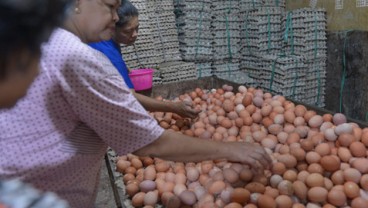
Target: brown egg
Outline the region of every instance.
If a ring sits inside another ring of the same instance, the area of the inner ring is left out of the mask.
[[[344,180],[347,181],[351,181],[357,183],[359,183],[361,177],[361,173],[356,169],[352,168],[348,168],[344,170],[343,169]]]
[[[144,192],[140,192],[136,194],[135,194],[132,199],[132,206],[135,207],[142,207],[143,205],[144,198],[145,194]]]
[[[166,172],[168,169],[169,171],[170,165],[168,162],[164,161],[160,162],[159,162],[155,164],[156,171],[159,172]]]
[[[239,179],[239,175],[234,169],[230,168],[225,168],[223,171],[224,179],[229,183],[234,183],[238,181]]]
[[[325,188],[321,187],[313,187],[309,189],[307,195],[310,202],[318,203],[322,203],[326,201],[327,199],[328,192]]]
[[[331,190],[330,190],[327,196],[328,202],[333,205],[336,206],[340,206],[338,207],[345,205],[345,204],[347,201],[347,200],[346,196],[344,192],[340,190],[333,189]]]
[[[328,156],[323,156],[320,161],[320,163],[324,170],[331,172],[333,172],[339,169],[340,167],[340,161],[334,156],[326,155]]]
[[[352,156],[349,149],[345,147],[339,147],[337,151],[337,153],[339,157],[341,160],[341,161],[345,162],[349,162],[352,157]]]
[[[323,187],[324,185],[324,178],[321,174],[317,173],[312,173],[307,176],[309,177],[307,177],[305,182],[308,187]]]
[[[253,172],[249,169],[245,168],[244,169],[243,168],[239,174],[240,181],[241,180],[245,182],[250,182],[248,181],[252,180],[253,176]]]
[[[291,208],[293,203],[293,202],[289,196],[284,195],[280,195],[276,197],[275,200],[277,207],[287,208]]]
[[[305,106],[301,105],[297,105],[296,107],[295,105],[295,111],[294,109],[296,116],[300,116],[303,117],[307,110]]]
[[[278,189],[270,187],[271,186],[267,186],[265,190],[265,193],[263,194],[270,196],[275,199],[278,195],[279,197],[279,193]]]
[[[286,122],[293,124],[296,117],[294,111],[292,110],[288,110],[284,112],[284,118]]]
[[[360,196],[360,192],[359,194],[360,189],[358,185],[355,183],[351,181],[349,181],[344,183],[344,191],[347,197],[351,199],[353,199],[359,196]]]
[[[247,189],[249,192],[254,193],[259,193],[263,194],[265,191],[265,187],[262,183],[256,182],[253,182],[246,184],[245,189]]]
[[[230,203],[224,206],[224,208],[243,208],[243,206],[238,203],[233,202],[231,203]],[[208,208],[213,207],[212,205],[210,206],[208,206]]]
[[[348,147],[355,139],[353,135],[352,134],[342,133],[342,134],[338,136],[338,141],[340,145],[344,147]]]
[[[314,144],[312,140],[310,139],[302,139],[301,141],[300,139],[301,146],[306,152],[310,151],[314,148]]]
[[[275,200],[271,196],[265,195],[261,195],[258,199],[258,207],[261,208],[276,208],[276,204]]]
[[[308,125],[313,128],[318,128],[322,125],[323,121],[323,120],[322,116],[319,115],[315,115],[311,117],[308,122]],[[307,118],[306,120],[308,120]]]
[[[124,159],[119,159],[116,164],[116,170],[121,173],[125,173],[125,170],[129,167],[131,166],[131,162],[130,161],[122,160]]]
[[[297,172],[295,170],[289,169],[290,170],[286,170],[283,175],[284,180],[289,180],[287,181],[294,182],[296,179],[297,181]]]
[[[138,194],[139,188],[138,184],[134,183],[130,183],[126,185],[126,193],[131,197],[133,197],[137,192]]]
[[[310,164],[315,163],[319,163],[319,162],[321,158],[321,156],[316,152],[310,151],[312,152],[308,152],[306,155],[306,161]]]
[[[357,141],[353,142],[352,142],[349,147],[351,154],[355,157],[366,157],[367,153],[366,154],[367,150],[367,149],[363,143]]]
[[[315,148],[315,152],[316,152],[321,156],[329,155],[331,151],[330,146],[326,143],[322,143],[318,144]]]
[[[292,168],[296,166],[297,162],[296,158],[293,156],[289,154],[285,154],[283,155],[279,155],[277,158],[278,161],[284,164],[285,164],[286,169],[287,168]]]
[[[231,202],[235,202],[240,204],[244,206],[246,204],[247,204],[250,198],[250,193],[247,189],[241,188],[235,188],[231,194],[230,196],[230,200]]]
[[[296,161],[304,161],[306,156],[306,153],[304,149],[300,148],[291,148],[290,153],[292,155],[298,160]]]
[[[242,102],[242,104],[246,107],[251,104],[252,104],[253,100],[253,96],[249,94],[246,94],[243,99]]]
[[[286,171],[286,167],[285,164],[281,163],[282,162],[277,162],[273,164],[272,167],[272,173],[280,175],[284,175],[282,174]]]
[[[225,189],[226,185],[223,181],[218,181],[220,180],[213,182],[209,188],[208,191],[211,194],[217,194],[221,193],[221,191]]]
[[[295,196],[297,196],[300,200],[304,201],[307,197],[307,193],[308,189],[306,185],[301,181],[295,181],[292,185],[294,192]]]
[[[314,163],[310,164],[307,168],[307,171],[311,173],[317,173],[322,174],[324,173],[324,169],[322,167],[319,163]]]
[[[364,199],[361,197],[357,197],[353,199],[351,203],[351,207],[354,208],[364,208],[368,207],[368,200]]]
[[[155,191],[151,191],[145,194],[144,197],[144,205],[149,205],[153,206],[157,204],[156,203],[158,202],[158,192],[157,190]]]
[[[125,175],[124,173],[123,180],[125,184],[129,181],[135,179],[135,178],[134,174],[128,173],[126,173]]]

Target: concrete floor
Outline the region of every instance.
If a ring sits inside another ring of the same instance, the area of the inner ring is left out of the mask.
[[[104,159],[102,162],[101,174],[100,177],[98,192],[96,200],[95,205],[96,208],[117,208],[117,207],[113,193],[111,184],[105,161]]]

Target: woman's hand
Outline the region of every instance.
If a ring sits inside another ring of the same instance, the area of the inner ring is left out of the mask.
[[[181,116],[181,117],[194,119],[195,118],[196,118],[201,111],[202,110],[196,109],[194,109],[192,104],[188,102],[182,101],[180,102],[173,102],[173,110],[172,112],[177,114]]]

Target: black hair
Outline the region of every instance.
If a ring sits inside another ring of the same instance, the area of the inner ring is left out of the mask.
[[[138,10],[130,1],[126,0],[122,0],[121,6],[119,7],[117,12],[119,17],[119,21],[116,24],[117,27],[123,27],[129,22],[132,17],[137,17],[139,14]]]
[[[43,42],[47,41],[53,30],[57,26],[61,24],[73,0],[1,0],[0,3],[0,79],[5,78],[11,69],[7,69],[9,57],[16,55],[19,52],[23,50],[28,50],[36,55],[40,55],[40,47]]]

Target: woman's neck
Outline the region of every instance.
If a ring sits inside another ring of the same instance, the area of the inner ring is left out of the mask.
[[[65,22],[63,26],[64,29],[67,30],[75,35],[80,38],[82,42],[87,43],[87,41],[85,37],[84,38],[76,23],[76,17],[72,17],[75,15],[70,15],[72,16],[68,18]]]

